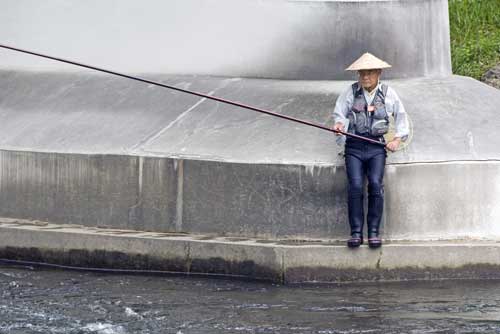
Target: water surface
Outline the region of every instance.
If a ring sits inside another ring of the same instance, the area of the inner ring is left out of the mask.
[[[305,285],[283,286],[267,283],[196,277],[177,277],[118,275],[83,272],[47,270],[6,266],[0,266],[0,333],[173,333],[177,334],[202,333],[399,333],[500,333],[500,281],[454,281],[344,284],[340,285]]]

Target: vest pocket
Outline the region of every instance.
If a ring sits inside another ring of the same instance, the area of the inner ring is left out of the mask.
[[[388,117],[388,115],[386,109],[384,105],[377,105],[375,106],[375,110],[373,113],[373,118],[376,119],[384,119]]]
[[[365,111],[366,105],[364,101],[358,101],[358,99],[356,99],[352,107],[352,111],[356,113],[360,113]]]
[[[389,129],[389,123],[388,119],[380,119],[376,120],[373,120],[370,133],[373,136],[379,136],[383,135],[387,133]]]
[[[354,111],[349,114],[350,128],[352,123],[352,133],[353,133],[357,132],[361,134],[368,133],[369,131],[369,126],[367,116],[365,112],[357,112],[353,110]]]

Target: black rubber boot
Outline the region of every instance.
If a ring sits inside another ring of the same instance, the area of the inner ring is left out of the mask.
[[[351,248],[356,248],[363,244],[363,238],[361,234],[359,233],[353,233],[350,239],[348,239],[347,244],[348,247]]]
[[[370,248],[378,248],[382,246],[382,242],[381,238],[377,236],[372,236],[374,237],[368,238],[368,243]]]
[[[382,246],[382,240],[379,236],[379,227],[380,223],[379,219],[374,221],[368,221],[368,246],[371,248],[378,248]]]
[[[382,239],[379,236],[379,222],[377,221],[375,222],[369,222],[368,225],[368,244],[370,248],[377,248],[381,247],[382,243]]]
[[[379,235],[379,228],[382,218],[384,197],[383,199],[383,185],[379,182],[372,182],[368,188],[369,193],[368,204],[367,226],[368,240],[368,244],[370,248],[378,248],[382,246],[382,241]]]
[[[348,201],[348,208],[349,222],[351,234],[351,238],[347,242],[347,246],[351,248],[355,248],[360,246],[363,242],[363,233],[364,217],[363,198],[362,193],[355,193],[351,192]]]

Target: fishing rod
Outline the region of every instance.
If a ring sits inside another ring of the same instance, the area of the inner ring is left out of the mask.
[[[238,102],[232,101],[209,95],[194,91],[188,90],[138,77],[85,64],[74,61],[43,54],[6,45],[0,44],[1,48],[7,49],[36,56],[74,65],[114,75],[142,82],[181,92],[220,102],[266,114],[313,127],[347,136],[365,141],[385,147],[385,143],[366,137],[334,129],[318,124],[280,114],[267,110],[244,104]]]

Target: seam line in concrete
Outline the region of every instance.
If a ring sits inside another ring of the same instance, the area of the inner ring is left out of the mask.
[[[285,257],[285,253],[282,249],[281,254],[281,283],[284,284],[286,283],[286,274]]]
[[[473,159],[468,159],[456,160],[453,159],[449,160],[434,160],[424,161],[402,162],[391,162],[386,164],[395,166],[402,165],[428,165],[439,164],[460,163],[473,163],[494,162],[500,162],[500,159],[479,159],[471,160]]]
[[[149,135],[143,139],[138,143],[131,147],[131,150],[134,151],[138,149],[140,147],[146,145],[155,140],[159,137],[176,123],[186,116],[189,112],[193,110],[206,100],[208,99],[206,98],[201,98],[200,100],[179,115],[165,127],[160,130]],[[217,89],[214,90],[209,92],[207,95],[213,95],[216,91]]]
[[[184,177],[183,166],[183,161],[185,160],[180,159],[182,160],[178,160],[177,171],[177,182],[176,215],[175,226],[176,232],[178,232],[182,231],[183,219],[183,181]]]
[[[190,243],[186,243],[186,271],[187,273],[191,273],[192,258],[191,257],[191,245]]]
[[[206,98],[202,98],[189,108],[183,112],[179,115],[172,121],[166,126],[159,131],[156,132],[151,134],[143,139],[138,143],[131,147],[131,150],[134,151],[138,149],[140,147],[146,145],[155,140],[159,137],[176,123],[186,116],[189,112],[193,110],[206,100],[208,99]],[[210,92],[206,95],[212,95],[215,91],[215,90]]]
[[[102,153],[82,151],[69,152],[63,151],[39,149],[36,150],[16,147],[0,147],[0,152],[31,154],[49,154],[68,155],[92,157],[127,156],[133,157],[136,156],[147,158],[153,157],[165,159],[189,159],[220,163],[235,164],[268,165],[293,167],[308,166],[313,166],[316,168],[335,168],[342,167],[345,165],[328,162],[316,161],[312,164],[310,161],[298,162],[297,161],[286,163],[275,161],[264,161],[256,160],[254,161],[232,160],[216,156],[203,156],[196,154],[183,154],[170,152],[146,150],[140,152],[128,151],[124,153],[114,152],[106,152]],[[468,163],[472,164],[491,163],[500,163],[500,159],[478,159],[474,160],[464,159],[444,160],[420,161],[400,162],[387,162],[386,166],[400,166],[423,165],[448,164],[459,164]]]
[[[138,183],[139,199],[143,198],[142,197],[143,179],[143,171],[144,157],[140,156],[139,159],[138,164],[139,162]]]

